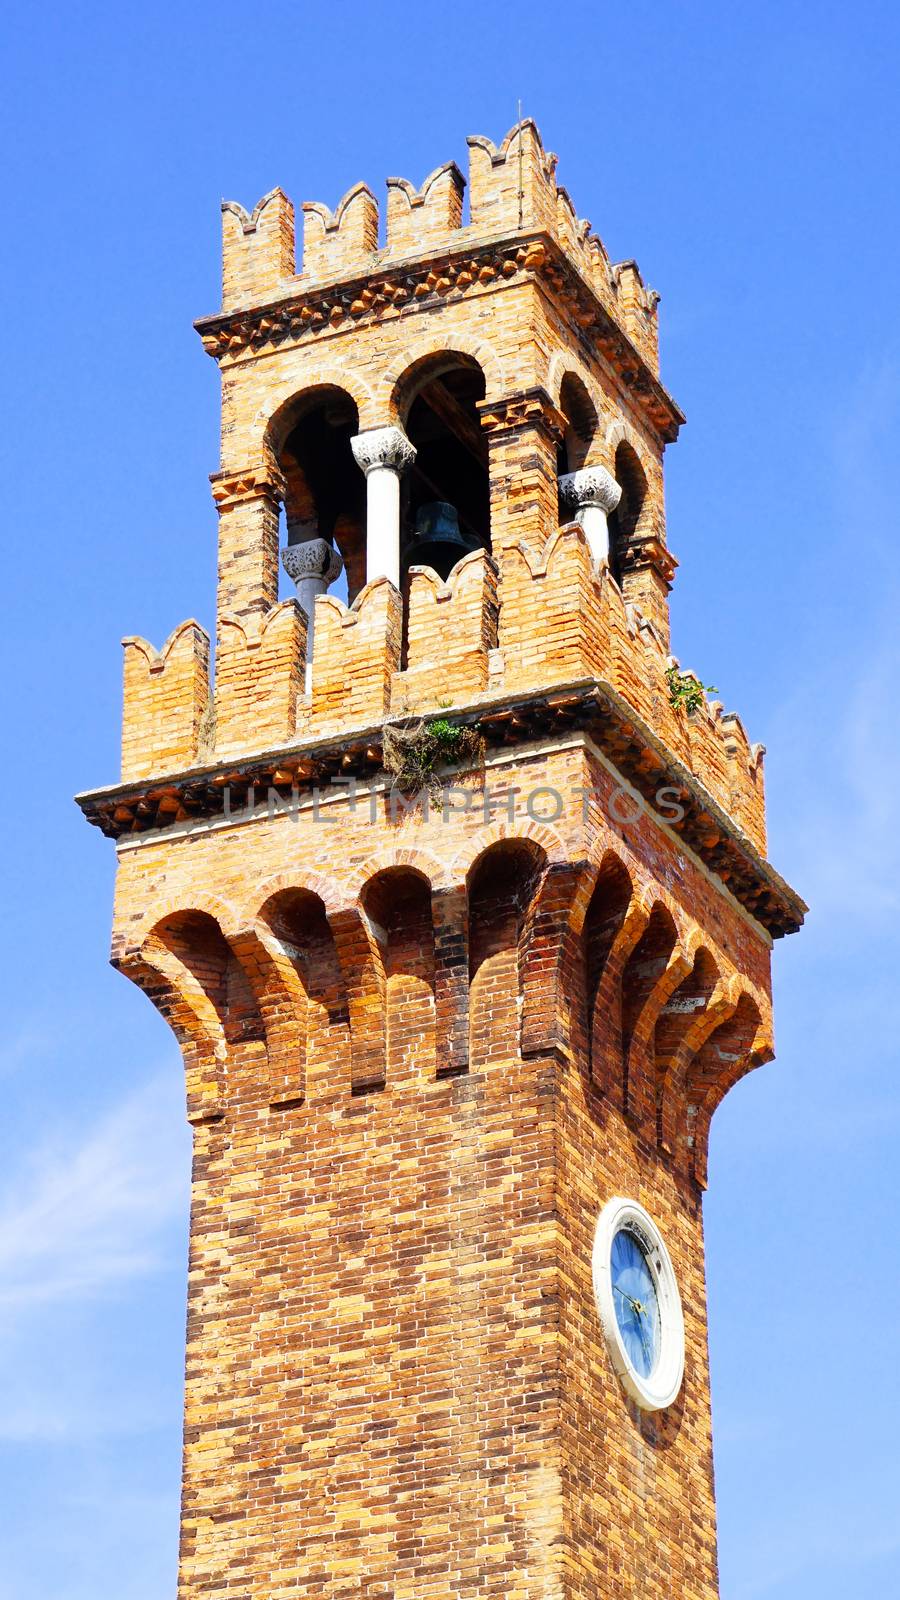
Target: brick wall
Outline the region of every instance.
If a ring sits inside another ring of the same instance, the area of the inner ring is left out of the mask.
[[[476,1600],[715,1600],[717,1591],[701,1203],[711,1117],[729,1087],[772,1055],[768,934],[687,843],[630,793],[624,812],[614,767],[574,722],[525,736],[512,702],[556,684],[606,685],[624,761],[639,724],[646,773],[680,763],[753,846],[765,850],[761,755],[737,717],[712,704],[688,717],[671,703],[662,453],[681,417],[657,381],[656,302],[633,263],[614,265],[555,177],[556,162],[529,121],[500,144],[470,139],[470,221],[463,222],[461,173],[448,162],[420,185],[389,179],[387,245],[379,248],[376,198],[360,183],[335,207],[305,204],[303,262],[295,269],[292,203],[277,189],[252,212],[223,208],[223,314],[199,325],[223,377],[222,460],[212,483],[219,516],[219,604],[214,687],[205,633],[186,622],[157,655],[144,639],[126,640],[122,794],[102,814],[120,842],[112,959],[165,1014],[183,1050],[187,1111],[194,1133],[179,1599]],[[405,422],[418,380],[458,359],[484,376],[478,419],[489,462],[491,549],[471,553],[446,581],[413,566],[403,596],[384,578],[361,584],[361,527],[353,523],[353,604],[318,599],[308,693],[304,613],[278,598],[279,504],[307,511],[300,462],[280,459],[300,401],[317,394],[344,394],[362,430]],[[668,1412],[645,1414],[627,1399],[606,1354],[590,1278],[593,1227],[613,1194],[639,1199],[663,1229],[681,1287],[688,1343],[684,1387]],[[507,730],[445,810],[408,809],[379,781],[354,800],[341,790],[236,814],[209,797],[254,752],[273,750],[273,782],[316,771],[324,746],[335,778],[379,740],[383,719],[452,708],[485,714],[509,703]],[[596,564],[581,527],[560,524],[556,480],[567,439],[581,462],[615,471],[624,447],[647,492],[617,573]],[[488,815],[479,794],[486,775],[496,804]]]

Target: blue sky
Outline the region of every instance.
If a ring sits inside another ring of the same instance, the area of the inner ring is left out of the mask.
[[[217,466],[217,376],[190,323],[218,306],[220,197],[252,204],[271,187],[332,204],[361,176],[380,194],[387,174],[420,179],[478,132],[501,139],[520,99],[560,157],[559,175],[617,259],[635,256],[661,296],[663,374],[690,421],[668,460],[669,541],[682,562],[673,601],[674,647],[766,743],[772,858],[814,907],[805,933],[776,947],[778,1061],[736,1088],[715,1123],[707,1223],[723,1600],[844,1600],[848,1594],[895,1593],[900,1544],[896,1352],[900,1331],[895,1168],[900,1105],[895,1016],[900,848],[897,745],[900,348],[896,319],[899,11],[889,3],[621,4],[415,6],[220,4],[19,8],[6,22],[2,132],[6,159],[2,451],[7,779],[4,785],[7,911],[0,928],[7,1020],[0,1052],[0,1600],[96,1600],[114,1577],[117,1600],[174,1594],[189,1145],[178,1051],[148,1002],[106,966],[114,851],[79,818],[71,793],[116,778],[122,633],[162,640],[184,616],[212,619],[216,524],[206,475]]]

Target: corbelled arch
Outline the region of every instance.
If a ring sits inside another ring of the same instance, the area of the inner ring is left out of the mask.
[[[289,869],[266,877],[260,882],[249,884],[239,908],[248,920],[261,916],[267,903],[282,891],[295,890],[308,892],[321,900],[327,914],[337,911],[343,906],[352,903],[355,896],[348,893],[338,880],[307,867]]]
[[[500,838],[480,850],[467,870],[466,881],[469,937],[469,1033],[474,1064],[485,1066],[493,1057],[513,1057],[519,1052],[525,951],[530,912],[547,866],[547,853],[543,845],[523,833],[516,837]]]
[[[228,1046],[219,1015],[197,979],[184,962],[151,935],[141,951],[132,948],[113,951],[111,964],[143,991],[170,1027],[182,1052],[185,1074],[186,1112],[188,1121],[195,1125],[218,1120],[224,1111],[224,1069]]]
[[[730,1090],[746,1074],[773,1058],[774,1052],[768,1000],[738,979],[734,989],[737,999],[733,1009],[695,1054],[686,1075],[678,1150],[700,1188],[706,1188],[710,1125],[715,1111]]]
[[[401,863],[379,869],[360,888],[359,903],[375,939],[383,977],[385,1072],[390,1078],[433,1077],[436,1063],[435,990],[436,964],[431,882],[428,874],[413,865]]]
[[[524,818],[517,818],[511,821],[497,821],[477,830],[457,851],[449,863],[448,870],[453,882],[467,880],[476,861],[495,844],[522,840],[529,841],[542,851],[548,864],[565,863],[568,858],[566,847],[559,832],[552,824]]]
[[[270,1099],[273,1104],[292,1105],[307,1097],[312,1032],[327,1030],[329,1042],[342,1054],[348,1050],[348,1041],[340,1036],[348,1027],[346,992],[326,903],[309,881],[318,875],[285,873],[265,882],[256,923],[282,989],[287,994],[286,1049],[270,1056]],[[271,985],[272,998],[277,1004],[278,989]]]
[[[171,897],[154,899],[145,909],[140,919],[128,932],[129,949],[139,951],[150,934],[173,915],[191,912],[202,913],[215,921],[226,939],[244,924],[246,918],[239,903],[193,885],[188,895],[182,902],[172,905]]]
[[[687,946],[690,968],[657,1017],[654,1033],[653,1046],[656,1104],[657,1140],[669,1153],[673,1152],[676,1136],[677,1109],[683,1095],[685,1077],[689,1064],[706,1039],[734,1008],[736,1000],[731,998],[731,979],[726,975],[721,954],[714,952],[705,936],[695,929]]]
[[[396,844],[389,840],[384,847],[371,855],[342,881],[343,894],[350,900],[357,900],[364,885],[377,874],[396,868],[408,868],[420,874],[430,885],[432,889],[442,886],[448,881],[447,864],[435,853],[423,848]]]

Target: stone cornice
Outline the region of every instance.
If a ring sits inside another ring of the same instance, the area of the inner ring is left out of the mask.
[[[258,355],[290,343],[311,343],[324,334],[382,318],[431,309],[439,300],[482,293],[524,276],[539,282],[565,305],[580,338],[607,359],[650,424],[665,442],[673,442],[685,417],[628,336],[553,236],[543,230],[519,234],[462,238],[456,247],[396,261],[374,254],[367,274],[305,285],[299,277],[277,301],[198,319],[194,324],[208,353],[220,362]]]
[[[773,938],[798,930],[807,907],[759,853],[699,782],[614,689],[600,680],[590,679],[525,694],[494,697],[453,713],[455,721],[477,724],[489,750],[509,750],[510,760],[527,741],[584,732],[651,807],[661,787],[677,790],[684,817],[667,824]],[[84,793],[76,799],[88,820],[114,839],[150,832],[164,840],[167,829],[191,819],[199,826],[237,811],[254,796],[263,803],[270,787],[283,795],[308,792],[337,778],[370,781],[381,772],[383,727],[379,725],[355,731],[343,731],[323,740],[298,743],[230,761]]]

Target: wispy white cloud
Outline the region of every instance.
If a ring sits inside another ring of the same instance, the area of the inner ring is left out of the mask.
[[[122,1282],[158,1269],[164,1259],[159,1251],[163,1228],[186,1209],[187,1179],[183,1099],[172,1072],[151,1079],[109,1111],[79,1141],[69,1141],[59,1129],[7,1171],[0,1195],[0,1329],[9,1333],[32,1311],[49,1303],[75,1299],[84,1302]]]

